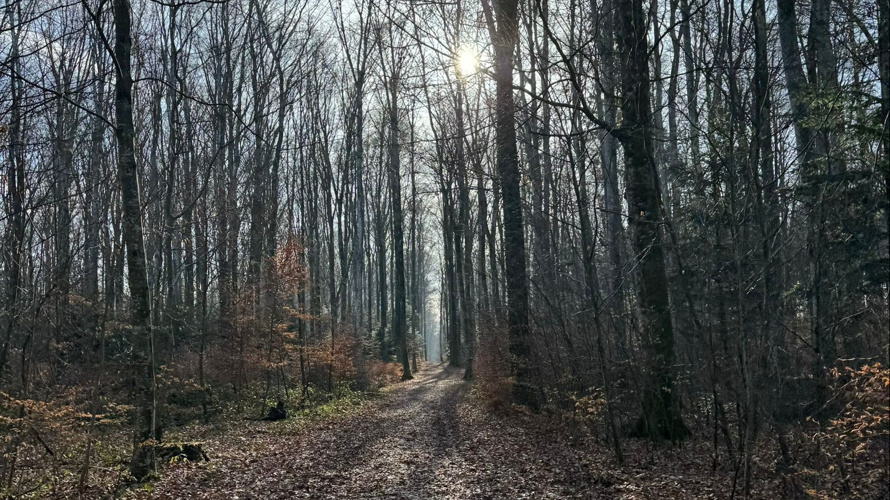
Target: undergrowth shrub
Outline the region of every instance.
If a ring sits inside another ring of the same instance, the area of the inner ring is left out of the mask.
[[[835,415],[823,422],[808,418],[811,430],[804,436],[808,442],[807,451],[798,473],[807,493],[813,498],[890,498],[890,391],[890,370],[878,363],[857,368],[832,369],[829,374],[832,381],[832,403],[841,408]]]
[[[607,402],[600,389],[594,388],[588,394],[582,395],[576,393],[572,398],[574,401],[574,410],[573,415],[576,420],[590,427],[599,429],[604,427],[606,416]]]
[[[0,498],[42,498],[47,497],[68,498],[88,490],[106,492],[113,487],[112,478],[122,476],[130,443],[125,426],[133,409],[131,406],[102,401],[94,406],[86,391],[71,387],[64,390],[51,400],[19,399],[0,392],[0,478],[4,478],[0,486]],[[100,468],[107,472],[103,475],[88,473],[90,468]]]
[[[161,443],[208,437],[262,418],[279,400],[285,403],[289,418],[273,424],[274,432],[291,433],[309,421],[353,409],[367,397],[361,390],[374,390],[398,380],[402,370],[398,364],[372,361],[350,321],[331,322],[329,318],[308,314],[297,298],[309,285],[302,245],[293,236],[280,246],[260,287],[253,283],[232,294],[230,309],[221,322],[199,322],[179,316],[174,327],[167,323],[155,325],[156,357],[156,430]],[[110,312],[99,321],[101,310],[75,296],[69,312],[76,322],[55,341],[33,346],[30,364],[8,364],[9,373],[22,374],[0,393],[0,498],[112,498],[114,489],[128,481],[137,408],[123,403],[133,403],[133,333],[125,313]],[[22,316],[20,327],[28,330],[47,329],[53,319],[35,314]]]
[[[378,389],[384,386],[394,384],[400,380],[402,372],[402,368],[400,364],[395,362],[386,362],[375,360],[366,364],[365,370],[370,389]]]
[[[512,380],[510,375],[509,356],[506,340],[507,336],[491,327],[486,327],[481,329],[474,367],[475,379],[475,389],[483,402],[495,409],[504,409],[512,405]]]

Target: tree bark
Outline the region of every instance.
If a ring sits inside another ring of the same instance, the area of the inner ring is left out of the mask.
[[[536,409],[540,406],[539,393],[533,382],[530,363],[531,353],[529,319],[529,293],[526,266],[526,255],[520,185],[521,180],[515,123],[516,108],[513,93],[513,54],[518,41],[518,0],[500,0],[495,2],[494,11],[497,29],[492,31],[495,54],[496,105],[496,161],[501,189],[504,233],[505,274],[507,295],[510,365],[514,379],[512,391],[515,402]]]
[[[443,234],[444,246],[443,250],[445,287],[447,292],[444,296],[447,312],[446,319],[449,354],[449,366],[462,366],[462,344],[461,340],[458,301],[458,289],[455,268],[455,252],[454,212],[452,196],[451,180],[442,179],[441,195],[443,206]]]
[[[4,333],[2,346],[0,346],[0,380],[2,380],[9,357],[14,333],[18,322],[18,307],[20,288],[22,249],[25,233],[24,197],[25,193],[25,164],[21,109],[22,87],[18,74],[21,66],[19,58],[19,28],[15,26],[15,18],[21,18],[20,2],[6,4],[11,27],[10,66],[12,70],[10,89],[9,159],[7,176],[9,203],[8,214],[10,219],[5,238],[8,251],[4,253],[6,259],[5,294],[3,306],[3,322]]]
[[[99,263],[100,231],[103,222],[102,181],[106,164],[103,146],[104,142],[105,126],[103,119],[105,96],[105,83],[102,73],[104,58],[101,57],[102,48],[97,36],[90,50],[92,59],[96,67],[96,72],[93,77],[93,116],[91,120],[90,143],[90,159],[88,164],[86,177],[87,187],[84,206],[84,237],[83,292],[85,297],[97,307],[96,301],[99,297]]]
[[[463,75],[458,74],[456,85],[455,114],[457,130],[455,149],[457,168],[458,200],[459,206],[458,217],[454,224],[454,237],[457,278],[460,297],[464,353],[466,357],[464,379],[469,380],[473,378],[473,358],[475,354],[475,337],[472,269],[472,254],[473,238],[470,232],[470,193],[466,150],[465,146],[467,135],[465,124],[465,84]]]
[[[155,420],[156,412],[156,397],[154,357],[154,346],[144,246],[138,172],[134,148],[135,131],[133,120],[133,110],[131,62],[131,9],[129,0],[114,0],[113,7],[115,34],[114,55],[116,60],[115,85],[115,107],[118,173],[118,180],[123,208],[122,226],[131,298],[131,322],[133,329],[133,346],[134,386],[140,415],[134,439],[134,453],[130,472],[139,479],[154,470],[155,464],[153,447],[144,445],[147,440],[158,440],[158,424]]]
[[[378,309],[379,323],[377,337],[381,360],[387,363],[390,359],[389,348],[387,343],[386,334],[388,299],[387,295],[386,252],[386,220],[385,211],[380,208],[378,203],[375,209],[375,239],[377,252],[378,304]]]
[[[626,329],[625,322],[626,311],[623,288],[624,253],[622,249],[624,242],[624,229],[621,221],[622,209],[619,192],[619,178],[617,154],[619,144],[614,134],[608,131],[601,131],[600,161],[602,165],[607,248],[611,271],[609,278],[608,301],[611,311],[612,320],[616,335],[616,353],[619,359],[627,359]],[[617,113],[615,72],[616,68],[614,40],[615,26],[614,0],[605,0],[601,6],[602,28],[601,36],[597,37],[603,98],[601,100],[602,114],[607,123],[616,123]]]
[[[772,102],[770,94],[765,0],[754,0],[753,10],[755,57],[752,115],[754,137],[752,143],[752,156],[759,171],[759,177],[753,177],[757,180],[760,211],[761,250],[763,259],[761,284],[763,288],[762,319],[764,332],[775,349],[784,350],[783,343],[779,337],[782,333],[780,311],[780,292],[778,284],[779,271],[776,247],[776,241],[780,228],[777,192],[777,181],[774,165],[772,139]]]
[[[399,108],[397,102],[400,77],[396,67],[397,61],[393,60],[394,66],[390,68],[392,72],[388,83],[389,100],[388,104],[389,112],[389,155],[388,174],[392,212],[394,270],[393,285],[394,304],[393,317],[393,337],[399,349],[399,359],[403,369],[402,380],[412,379],[407,339],[406,283],[405,274],[404,241],[404,219],[401,196],[399,118]]]
[[[883,131],[883,149],[881,157],[885,183],[885,221],[887,225],[887,235],[890,235],[890,196],[890,6],[885,0],[877,0],[879,15],[878,25],[879,45],[879,71],[881,87],[881,127]]]
[[[640,284],[637,291],[637,297],[642,315],[642,332],[646,363],[646,385],[644,389],[642,414],[637,424],[637,433],[656,439],[682,439],[690,433],[682,421],[674,394],[674,337],[662,243],[661,226],[663,219],[657,168],[654,153],[650,91],[648,46],[642,0],[618,0],[616,4],[618,15],[617,37],[619,48],[627,62],[621,67],[622,110],[623,120],[621,138],[625,153],[625,179],[632,247],[639,260]]]

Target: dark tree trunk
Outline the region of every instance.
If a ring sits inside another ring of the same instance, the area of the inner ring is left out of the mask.
[[[809,162],[812,156],[812,131],[804,119],[808,114],[808,107],[804,95],[807,83],[803,69],[797,31],[798,21],[795,6],[795,0],[777,0],[777,23],[786,83],[788,91],[795,131],[798,150],[803,154],[802,159],[804,163]]]
[[[174,201],[174,196],[179,166],[179,109],[180,99],[177,94],[178,62],[179,57],[176,42],[176,15],[179,8],[175,5],[170,8],[168,29],[169,59],[167,67],[167,77],[168,151],[165,180],[164,201],[163,259],[164,267],[164,293],[166,313],[165,317],[169,322],[169,348],[174,345],[179,334],[180,322],[180,310],[179,289],[177,285],[177,270],[179,266],[174,257],[174,239],[177,233]]]
[[[755,0],[753,4],[755,56],[752,115],[754,137],[752,143],[752,157],[755,161],[755,168],[759,168],[759,177],[755,174],[754,178],[759,180],[758,196],[762,256],[763,260],[762,271],[763,302],[761,306],[762,312],[764,334],[769,338],[769,344],[784,351],[783,342],[778,338],[782,333],[780,311],[780,292],[778,284],[780,273],[776,249],[776,243],[780,227],[777,192],[777,181],[774,165],[772,148],[772,104],[770,94],[765,0]]]
[[[620,200],[618,164],[617,160],[618,142],[613,133],[604,130],[601,134],[600,160],[602,165],[605,212],[605,224],[608,254],[611,270],[608,281],[608,301],[616,334],[616,346],[618,358],[623,359],[627,357],[625,320],[626,312],[622,283],[624,281],[623,270],[624,264],[622,246],[624,242],[624,230],[621,220],[622,205]],[[615,123],[617,115],[615,72],[616,68],[614,41],[615,19],[613,0],[605,0],[602,6],[602,33],[598,40],[598,49],[601,57],[600,68],[602,76],[603,96],[601,104],[603,117],[609,123]]]
[[[496,241],[498,230],[500,224],[499,207],[500,191],[497,182],[492,182],[492,191],[491,226],[487,228],[488,252],[490,274],[491,290],[491,306],[493,314],[492,316],[495,322],[500,322],[500,315],[502,314],[501,275],[500,257]]]
[[[531,354],[529,320],[529,294],[526,267],[526,256],[520,184],[521,180],[515,123],[516,108],[513,93],[513,55],[518,39],[518,0],[502,0],[495,3],[494,12],[497,25],[492,42],[495,49],[496,110],[496,161],[501,189],[504,233],[505,275],[506,279],[510,358],[511,372],[514,378],[513,391],[514,400],[519,404],[535,408],[539,406],[539,393],[532,379],[530,360]]]
[[[386,337],[387,313],[388,305],[386,264],[387,260],[386,255],[386,248],[385,211],[379,208],[375,209],[375,238],[377,254],[378,304],[379,323],[377,335],[377,340],[379,345],[381,361],[390,361],[389,352],[389,348]]]
[[[104,170],[106,163],[103,147],[105,128],[105,123],[102,118],[104,112],[105,82],[100,72],[103,66],[100,61],[105,61],[100,56],[102,48],[98,40],[91,49],[91,54],[97,65],[97,71],[94,77],[93,88],[95,95],[93,101],[93,111],[96,115],[91,118],[90,147],[90,157],[86,179],[88,186],[85,196],[84,211],[84,241],[83,290],[84,296],[96,306],[99,292],[99,266],[100,230],[103,224],[102,195]]]
[[[462,362],[461,352],[462,348],[458,307],[458,289],[455,269],[454,218],[453,200],[452,200],[450,180],[442,179],[443,186],[441,192],[443,204],[443,231],[444,247],[443,252],[445,281],[447,293],[444,297],[447,311],[446,320],[449,351],[449,366],[461,366]]]
[[[76,126],[72,110],[64,100],[59,100],[56,111],[55,136],[53,141],[54,173],[55,223],[55,265],[53,283],[56,294],[56,336],[64,338],[69,332],[68,310],[71,280],[71,266],[73,259],[71,252],[71,231],[72,221],[70,187],[72,179],[74,154],[74,138]],[[59,80],[60,92],[67,96],[70,92],[70,75],[63,67],[57,76]]]
[[[399,118],[399,109],[397,103],[399,78],[397,72],[390,76],[389,101],[389,158],[388,173],[392,212],[394,270],[393,285],[394,306],[393,315],[393,338],[399,350],[399,359],[403,369],[402,380],[412,379],[407,339],[406,288],[404,248],[404,219],[401,196]]]
[[[154,377],[154,347],[141,215],[141,206],[137,167],[134,148],[135,130],[133,125],[131,58],[131,12],[129,0],[115,0],[113,6],[115,33],[114,55],[117,63],[115,77],[115,104],[118,174],[123,210],[122,225],[131,300],[131,314],[133,351],[134,383],[139,417],[134,442],[135,447],[130,473],[140,479],[155,468],[153,446],[144,446],[145,441],[158,439]]]
[[[355,181],[354,226],[352,261],[354,279],[353,292],[353,319],[354,332],[357,336],[362,328],[365,299],[364,295],[365,273],[365,215],[366,211],[363,162],[363,138],[364,118],[363,105],[364,83],[364,66],[358,70],[355,80],[353,114],[350,118],[352,122],[349,139],[350,168],[352,168]]]
[[[843,170],[843,164],[836,158],[831,158],[832,143],[837,140],[830,126],[814,126],[811,119],[813,98],[808,91],[822,97],[836,91],[837,84],[836,61],[831,45],[829,29],[830,1],[814,0],[811,4],[811,10],[807,52],[807,76],[804,72],[798,40],[798,21],[794,0],[778,0],[777,9],[778,30],[789,97],[804,180],[814,186],[819,186],[823,174],[836,174]],[[830,318],[828,290],[834,286],[831,269],[825,250],[827,206],[818,195],[811,195],[804,200],[809,209],[808,220],[807,248],[809,261],[809,288],[808,296],[812,343],[816,356],[811,371],[816,382],[814,408],[821,407],[827,398],[826,366],[835,362],[836,356]]]
[[[473,360],[475,348],[474,305],[472,297],[472,254],[473,238],[470,232],[470,193],[468,171],[467,167],[465,113],[464,107],[465,95],[463,76],[459,74],[456,88],[455,113],[457,132],[455,151],[457,166],[458,201],[459,205],[458,216],[454,223],[455,260],[461,313],[464,353],[466,357],[464,378],[468,380],[473,378]]]
[[[223,43],[218,49],[224,54],[223,60],[216,63],[217,86],[215,90],[218,101],[226,106],[214,106],[214,136],[216,153],[213,157],[216,169],[216,190],[215,195],[217,206],[216,228],[219,308],[219,329],[222,337],[227,338],[231,335],[232,321],[235,267],[232,257],[235,251],[231,246],[232,240],[238,236],[230,234],[237,218],[237,212],[231,202],[235,194],[231,180],[236,156],[235,134],[232,125],[233,86],[232,49],[231,37],[229,30],[228,2],[221,5],[220,19]]]
[[[654,439],[681,439],[690,433],[680,417],[678,402],[674,397],[674,338],[660,226],[663,220],[657,168],[654,153],[650,91],[648,43],[646,36],[646,21],[641,0],[620,0],[616,3],[618,15],[617,37],[619,48],[626,61],[621,69],[621,86],[623,123],[620,137],[625,153],[625,179],[632,247],[639,260],[640,284],[636,293],[642,315],[642,335],[646,361],[646,385],[644,389],[642,415],[638,423],[638,432]]]
[[[7,251],[4,252],[6,274],[5,279],[5,294],[2,313],[4,317],[2,345],[0,349],[0,381],[2,381],[13,340],[12,336],[17,327],[22,253],[22,247],[25,235],[25,215],[24,211],[25,181],[25,163],[22,124],[22,85],[17,76],[20,69],[19,52],[19,28],[12,27],[11,34],[10,66],[13,70],[10,85],[10,120],[8,136],[9,149],[7,177],[9,201],[7,235],[4,235]],[[21,18],[20,3],[8,3],[7,8],[10,25],[15,26],[15,17]]]
[[[82,289],[85,298],[95,305],[99,291],[99,264],[100,200],[99,202],[101,188],[98,180],[101,175],[102,161],[96,160],[90,164],[87,176],[90,184],[90,188],[85,197],[84,220],[84,241],[83,282]]]
[[[689,139],[691,148],[690,160],[693,165],[698,165],[700,153],[698,134],[697,130],[699,117],[698,102],[698,74],[694,71],[696,62],[693,55],[691,28],[692,15],[689,0],[680,0],[680,32],[682,39],[685,70],[687,74],[686,79],[687,107],[687,116],[690,128],[690,135]]]
[[[885,183],[885,221],[887,225],[887,235],[890,235],[890,133],[886,133],[890,126],[890,6],[885,0],[877,0],[879,15],[878,25],[879,45],[879,70],[881,86],[881,124],[884,131],[883,138],[883,153],[881,157]]]
[[[478,213],[476,225],[478,232],[478,247],[477,260],[478,284],[477,288],[478,292],[478,305],[479,319],[480,323],[487,318],[490,313],[489,296],[488,275],[486,271],[486,252],[487,236],[489,231],[487,219],[488,215],[487,197],[485,191],[485,182],[481,164],[477,166],[477,180],[477,193]]]

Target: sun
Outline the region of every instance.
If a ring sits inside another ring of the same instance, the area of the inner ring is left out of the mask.
[[[456,60],[456,66],[460,76],[467,77],[473,75],[478,70],[479,62],[479,57],[475,50],[467,47],[461,49]]]

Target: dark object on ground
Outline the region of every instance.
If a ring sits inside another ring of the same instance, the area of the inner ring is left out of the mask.
[[[283,401],[279,400],[276,406],[270,407],[268,415],[263,420],[270,421],[275,421],[282,420],[287,418],[287,412],[284,405]]]
[[[168,462],[175,461],[210,461],[209,457],[203,449],[202,443],[192,443],[162,444],[156,447],[156,452],[158,459]]]
[[[136,479],[142,481],[152,476],[156,471],[152,470],[150,458],[153,452],[155,461],[159,466],[178,461],[187,461],[191,462],[210,461],[209,457],[203,449],[202,443],[196,442],[191,443],[165,443],[153,445],[144,445],[137,451],[134,457],[134,467],[132,467],[133,474]]]

